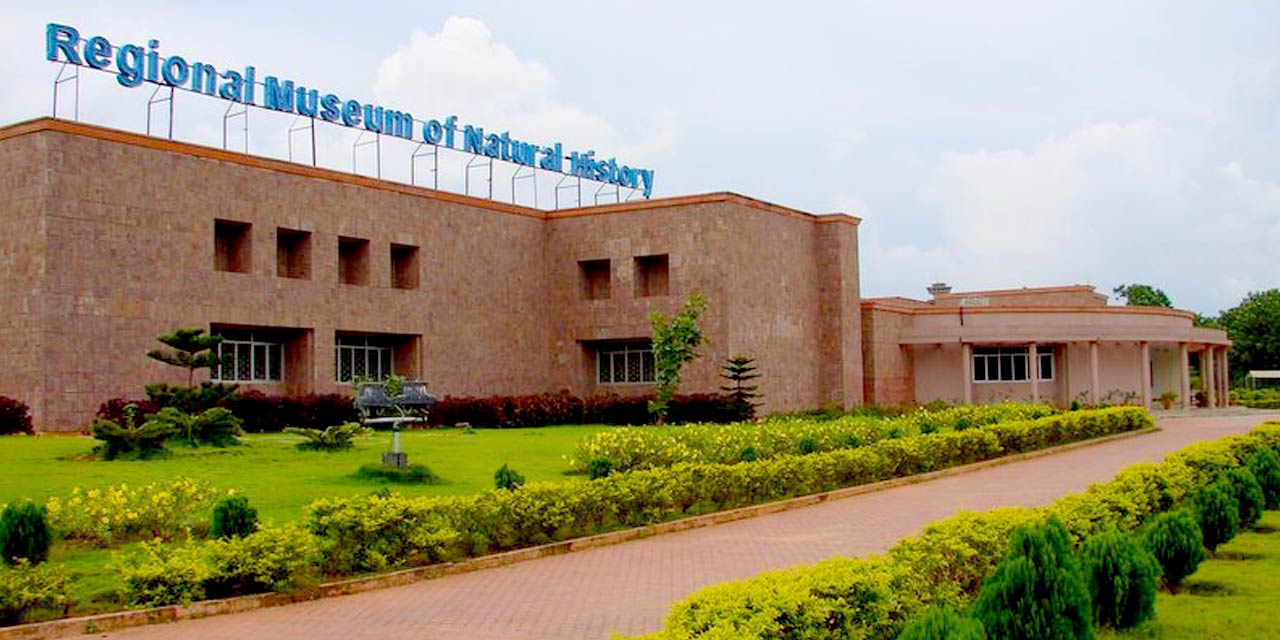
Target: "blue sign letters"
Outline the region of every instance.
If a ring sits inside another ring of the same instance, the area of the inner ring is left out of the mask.
[[[618,164],[616,158],[597,160],[594,150],[570,152],[566,157],[561,142],[545,145],[516,139],[508,132],[488,133],[481,127],[468,124],[459,126],[457,116],[419,121],[408,112],[360,102],[299,85],[290,80],[267,76],[259,84],[254,66],[220,71],[210,64],[188,60],[178,55],[161,57],[158,40],[149,40],[145,47],[131,43],[116,48],[103,35],[83,39],[75,27],[49,23],[46,32],[46,59],[110,72],[112,65],[119,85],[136,88],[145,82],[173,87],[218,98],[335,123],[408,140],[419,139],[429,144],[455,149],[461,139],[461,151],[641,191],[646,199],[651,196],[655,171]],[[263,90],[261,103],[257,100],[256,89],[260,84]]]

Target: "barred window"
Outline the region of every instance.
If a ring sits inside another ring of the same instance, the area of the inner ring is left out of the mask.
[[[1020,382],[1031,380],[1028,367],[1029,355],[1029,347],[974,347],[972,356],[973,378],[974,382]],[[1051,349],[1036,350],[1039,363],[1039,381],[1052,381],[1054,370],[1054,355]]]
[[[264,335],[248,332],[220,332],[224,339],[216,348],[220,364],[213,369],[213,380],[221,382],[277,382],[283,380],[283,344]]]
[[[376,336],[337,336],[335,348],[335,380],[340,383],[347,383],[359,380],[368,380],[377,381],[382,380],[393,374],[393,349],[389,342]]]
[[[597,363],[598,383],[603,384],[654,383],[655,379],[654,357],[650,345],[611,345],[602,347],[597,350]]]

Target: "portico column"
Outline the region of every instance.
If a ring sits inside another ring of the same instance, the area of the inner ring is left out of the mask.
[[[1039,374],[1037,344],[1033,343],[1029,345],[1029,368],[1032,396],[1032,403],[1039,403]]]
[[[1184,342],[1179,344],[1180,360],[1180,392],[1181,407],[1185,409],[1191,406],[1189,401],[1191,392],[1190,385],[1189,345]]]
[[[963,397],[963,404],[972,404],[972,356],[971,345],[967,343],[961,343],[961,362],[963,386],[962,399]]]
[[[1151,409],[1152,398],[1150,358],[1150,347],[1148,342],[1140,342],[1140,364],[1141,396],[1144,408]]]
[[[1099,369],[1099,345],[1097,341],[1092,341],[1090,344],[1090,404],[1096,405],[1100,404]]]
[[[1221,398],[1222,406],[1228,406],[1230,402],[1230,394],[1229,359],[1229,350],[1226,346],[1220,349],[1220,372],[1222,393]]]
[[[1202,365],[1202,383],[1205,388],[1207,406],[1211,408],[1217,406],[1218,388],[1218,381],[1216,376],[1217,370],[1216,364],[1214,361],[1216,357],[1212,345],[1207,345],[1201,357]]]

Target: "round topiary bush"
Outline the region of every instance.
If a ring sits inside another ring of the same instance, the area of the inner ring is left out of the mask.
[[[1145,532],[1144,543],[1160,565],[1164,583],[1171,592],[1176,592],[1185,577],[1194,573],[1206,556],[1201,529],[1196,517],[1189,511],[1183,509],[1158,515],[1151,522]]]
[[[1232,488],[1223,477],[1202,488],[1193,495],[1192,501],[1201,530],[1204,545],[1211,553],[1220,545],[1229,541],[1235,536],[1239,528],[1239,505]]]
[[[965,616],[948,607],[942,606],[929,607],[922,615],[910,620],[897,637],[897,640],[986,640],[987,636],[981,622],[974,618]]]
[[[1254,475],[1259,484],[1263,494],[1265,508],[1273,510],[1280,508],[1280,456],[1270,449],[1262,449],[1249,458],[1246,465]]]
[[[256,530],[258,525],[258,511],[250,505],[248,499],[243,496],[229,496],[218,501],[214,506],[212,526],[210,532],[213,537],[221,539],[248,536]]]
[[[1081,566],[1090,591],[1095,621],[1100,626],[1121,629],[1131,628],[1153,617],[1160,567],[1155,557],[1135,539],[1124,532],[1111,531],[1085,539],[1081,549]]]
[[[8,505],[0,514],[0,556],[8,563],[13,563],[22,557],[32,564],[37,564],[47,559],[52,537],[46,518],[45,508],[28,501]]]
[[[1064,640],[1093,638],[1092,612],[1088,589],[1072,552],[1069,536],[1064,526],[1055,519],[1045,523],[1024,527],[1014,531],[1010,541],[1010,551],[984,583],[974,606],[975,615],[990,636],[1004,640],[1035,640],[1050,638]]]
[[[1262,489],[1254,474],[1247,467],[1239,467],[1229,471],[1226,476],[1238,505],[1239,524],[1242,529],[1252,528],[1260,519],[1265,506],[1265,500]]]

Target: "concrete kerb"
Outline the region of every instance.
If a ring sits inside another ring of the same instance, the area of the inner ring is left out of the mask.
[[[525,561],[724,523],[796,509],[816,504],[967,473],[996,466],[1159,432],[1159,426],[979,462],[920,474],[699,516],[568,540],[461,561],[327,583],[290,593],[269,593],[146,609],[108,613],[0,628],[0,640],[38,640],[104,632],[139,626],[241,612],[406,585],[423,580],[505,566]]]

